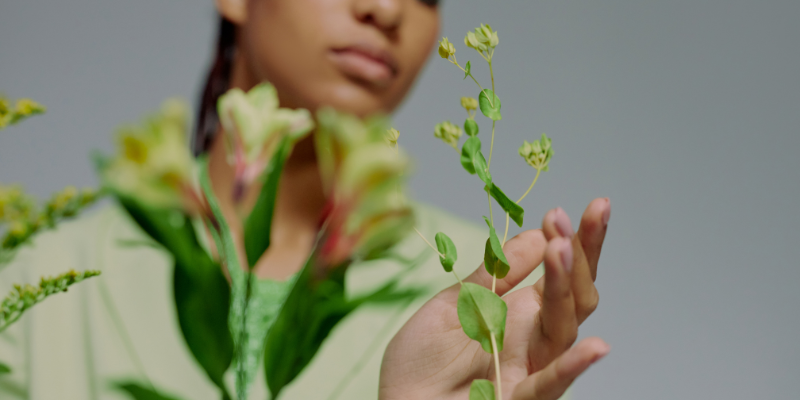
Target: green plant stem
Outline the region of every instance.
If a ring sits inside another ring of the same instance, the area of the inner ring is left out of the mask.
[[[415,227],[414,229],[418,235],[422,238],[424,242],[428,244],[428,246],[432,248],[440,257],[445,258],[445,256],[441,253],[438,250],[435,246],[433,246],[431,242],[427,240],[421,232]],[[454,270],[452,270],[452,272],[456,279],[458,280],[459,284],[463,286],[463,282]]]
[[[428,246],[432,248],[440,257],[445,258],[445,255],[444,255],[438,251],[438,248],[431,244],[431,242],[427,240],[421,232],[415,227],[414,229],[417,234],[422,238],[424,242],[428,244]]]
[[[504,235],[503,240],[501,244],[502,245],[504,245],[507,239],[509,224],[509,213],[506,213],[505,234],[504,232]]]
[[[496,121],[492,120],[492,131],[490,145],[490,149],[489,156],[487,162],[487,167],[490,167],[491,165],[492,156],[493,152],[493,146],[495,134],[495,129]]]
[[[456,55],[452,55],[453,59],[451,62],[459,68],[462,72],[467,73],[465,69],[459,65],[455,56]],[[471,72],[466,75],[469,75],[478,86],[483,92],[483,88],[477,80],[471,73]]]
[[[461,286],[463,286],[463,282],[457,274],[453,268],[452,272],[458,281]]]
[[[499,353],[497,347],[496,338],[493,332],[490,335],[491,342],[494,359],[496,378],[497,390],[497,400],[502,400],[502,396],[501,377],[499,359]]]
[[[537,169],[537,172],[534,179],[531,184],[527,190],[522,196],[522,197],[515,202],[518,204],[527,196],[534,186],[537,181],[540,174],[541,170]]]
[[[488,56],[487,61],[489,66],[491,79],[492,91],[496,96],[495,85],[495,81],[493,71],[492,58],[494,51],[492,51]],[[492,131],[490,149],[489,158],[487,164],[489,167],[491,164],[494,138],[495,134],[495,120],[493,120],[492,127]]]
[[[374,338],[368,347],[364,352],[360,358],[347,374],[340,382],[328,398],[328,400],[336,400],[352,380],[363,368],[369,360],[379,348],[386,336],[392,333],[397,320],[408,308],[413,301],[406,301],[395,313]]]

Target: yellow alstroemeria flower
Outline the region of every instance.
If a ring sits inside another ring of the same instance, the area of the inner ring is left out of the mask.
[[[385,135],[388,125],[386,119],[378,117],[361,120],[353,116],[339,113],[330,109],[323,109],[318,114],[319,128],[315,137],[321,173],[328,197],[327,218],[325,238],[320,249],[323,261],[330,266],[336,266],[349,259],[370,258],[399,241],[410,231],[414,223],[412,212],[401,187],[410,162],[404,153],[386,146]]]

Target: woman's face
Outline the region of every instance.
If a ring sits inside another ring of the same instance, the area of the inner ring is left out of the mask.
[[[436,42],[439,28],[438,0],[218,0],[218,4],[228,2],[241,2],[243,10],[235,19],[226,14],[223,6],[220,11],[238,25],[237,48],[240,52],[237,62],[242,62],[250,85],[266,80],[276,85],[283,106],[315,109],[321,106],[331,106],[363,116],[376,112],[390,112],[399,104],[410,88]]]

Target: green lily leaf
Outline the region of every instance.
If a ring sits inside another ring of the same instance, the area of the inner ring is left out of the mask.
[[[491,176],[488,165],[481,151],[477,151],[474,155],[472,160],[473,162],[473,167],[479,177],[485,184],[490,186],[493,185]]]
[[[471,118],[467,118],[469,119],[466,119],[464,125],[464,129],[465,133],[469,136],[476,136],[479,132],[479,127],[475,120]]]
[[[292,143],[289,137],[285,137],[280,143],[269,163],[264,173],[263,185],[258,199],[245,223],[244,238],[245,250],[249,266],[251,270],[260,257],[269,248],[271,235],[271,226],[279,183],[285,161],[292,149]]]
[[[465,170],[471,174],[475,174],[476,172],[473,163],[473,159],[476,153],[480,152],[481,146],[481,142],[479,138],[475,136],[470,136],[466,141],[462,147],[461,158],[461,163]]]
[[[338,323],[362,304],[386,304],[403,303],[420,296],[424,292],[419,289],[398,289],[398,277],[370,294],[351,300],[346,299],[345,280],[346,264],[319,271],[316,250],[307,261],[284,304],[267,338],[264,359],[266,380],[273,399],[277,399],[284,388],[295,379],[312,360],[326,338]]]
[[[507,311],[507,305],[499,296],[487,288],[473,283],[465,282],[460,289],[457,304],[457,313],[463,330],[468,337],[479,342],[485,352],[492,353],[491,334],[495,335],[499,352],[503,347],[503,341]]]
[[[212,235],[225,260],[232,283],[232,299],[228,325],[233,336],[235,360],[235,382],[237,395],[241,399],[247,398],[247,393],[258,369],[263,352],[267,335],[294,282],[295,276],[286,281],[259,280],[251,273],[241,268],[231,232],[212,190],[205,162],[201,170],[200,182],[220,232],[212,231]],[[254,233],[260,235],[269,235],[270,230]]]
[[[465,74],[464,78],[465,80],[468,76],[469,77],[471,70],[471,64],[468,60],[465,66]]]
[[[0,362],[0,375],[12,373],[12,369],[6,364],[2,362]]]
[[[219,265],[210,258],[199,242],[188,218],[178,211],[151,208],[121,194],[111,192],[137,224],[153,239],[169,251],[174,256],[173,283],[173,291],[179,326],[191,353],[215,385],[220,388],[225,399],[230,398],[223,380],[223,375],[230,365],[233,357],[233,342],[227,324],[229,314],[230,288]]]
[[[439,252],[445,256],[440,258],[441,264],[446,272],[452,272],[454,264],[457,259],[457,252],[456,247],[451,239],[445,234],[440,232],[435,235],[435,239],[437,246]]]
[[[492,90],[488,89],[483,89],[479,96],[479,105],[482,112],[486,117],[491,119],[495,121],[503,119],[500,112],[501,104],[500,99],[496,96]]]
[[[113,384],[120,390],[127,393],[132,399],[137,400],[179,400],[175,397],[163,395],[156,391],[152,388],[148,388],[136,383],[128,382],[127,382]]]
[[[495,276],[495,272],[498,279],[501,279],[505,277],[509,271],[510,267],[502,249],[502,246],[497,236],[495,228],[491,224],[489,220],[484,215],[484,220],[485,220],[490,229],[490,235],[486,243],[484,259],[484,265],[487,271],[490,275]]]
[[[495,386],[491,381],[483,379],[474,379],[470,387],[469,400],[495,400]]]
[[[495,184],[488,185],[484,188],[498,203],[509,215],[512,220],[520,227],[522,227],[524,214],[524,209],[519,205],[507,197],[503,191]]]

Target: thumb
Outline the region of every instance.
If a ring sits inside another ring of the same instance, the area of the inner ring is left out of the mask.
[[[568,388],[576,378],[593,364],[608,354],[610,347],[600,338],[592,337],[583,340],[550,363],[543,369],[526,378],[515,387],[511,400],[557,400]]]

